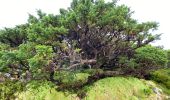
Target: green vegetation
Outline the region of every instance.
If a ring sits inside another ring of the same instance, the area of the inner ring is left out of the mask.
[[[140,99],[144,100],[148,100],[156,98],[156,94],[153,93],[152,88],[154,87],[150,87],[145,84],[147,83],[143,81],[136,78],[130,78],[132,77],[124,78],[120,77],[116,77],[114,78],[107,78],[100,80],[96,82],[92,85],[90,86],[86,86],[83,90],[87,91],[87,96],[83,99],[86,100],[109,100],[131,100],[129,99],[135,100]],[[79,98],[76,94],[73,94],[69,92],[62,92],[56,91],[55,87],[50,83],[49,82],[43,83],[31,82],[26,86],[28,89],[28,90],[19,94],[19,100],[24,100],[22,99],[29,100],[43,100],[41,99],[50,100],[71,100],[75,100]],[[38,87],[35,86],[37,85]]]
[[[76,94],[72,94],[68,92],[69,93],[65,92],[62,92],[56,91],[56,88],[54,84],[50,82],[37,81],[33,81],[29,83],[28,83],[26,87],[27,89],[27,91],[24,91],[20,93],[18,93],[18,99],[21,100],[45,100],[43,99],[48,100],[76,100],[75,97],[76,99]]]
[[[11,81],[7,80],[9,81],[6,80],[4,83],[0,83],[0,99],[3,100],[14,100],[17,96],[16,94],[15,96],[16,92],[22,92],[24,89],[25,84],[24,86],[24,84],[20,82]]]
[[[151,77],[149,77],[149,72],[169,66],[169,51],[165,51],[164,49],[152,46],[149,44],[152,42],[159,39],[161,34],[152,34],[158,27],[158,22],[144,22],[140,23],[131,17],[133,13],[130,8],[124,5],[117,5],[117,0],[113,0],[110,2],[105,2],[105,0],[73,0],[69,8],[67,9],[60,9],[60,13],[56,15],[43,13],[41,10],[37,10],[37,16],[29,14],[29,17],[27,23],[11,28],[5,28],[0,31],[0,77],[2,81],[0,89],[1,95],[0,99],[12,99],[16,98],[32,100],[40,100],[45,99],[49,100],[62,99],[87,99],[91,100],[96,99],[105,99],[109,98],[122,99],[146,99],[153,98],[154,94],[150,86],[145,85],[147,82],[134,78],[122,78],[129,76],[134,77],[151,79],[165,85],[168,89],[170,88],[169,79],[169,71],[164,70],[152,73]],[[161,73],[163,72],[168,74]]]
[[[163,50],[160,48],[155,47],[148,45],[147,46],[140,48],[139,47],[136,51],[136,56],[135,54],[136,61],[140,64],[142,64],[139,66],[144,67],[148,67],[150,66],[155,68],[158,67],[158,68],[164,66],[166,66],[167,62],[167,56],[165,50]]]
[[[90,0],[73,0],[69,9],[60,9],[60,14],[56,15],[51,14],[47,14],[38,9],[37,13],[37,17],[29,14],[28,22],[25,24],[17,26],[13,28],[6,28],[0,31],[0,41],[1,45],[0,58],[0,70],[3,74],[8,73],[16,79],[23,77],[31,79],[45,79],[49,80],[54,81],[54,73],[60,70],[69,71],[81,70],[82,71],[89,68],[98,69],[100,68],[106,70],[116,70],[121,73],[123,72],[127,74],[135,74],[129,72],[137,68],[144,69],[144,66],[150,67],[154,69],[158,67],[154,65],[159,65],[159,67],[165,67],[163,66],[166,62],[166,58],[163,53],[163,50],[154,49],[151,46],[150,52],[140,48],[145,46],[155,40],[159,39],[160,34],[151,34],[150,31],[155,31],[158,27],[158,23],[154,22],[147,22],[139,23],[131,17],[133,12],[127,6],[123,5],[116,5],[117,1],[115,0],[111,2],[106,2],[103,0],[98,0],[94,1]],[[147,55],[154,50],[157,51],[152,53],[154,58],[150,58],[149,56],[144,57],[144,51]],[[145,58],[153,61],[145,62],[140,62],[140,60],[144,61]],[[140,72],[140,70],[135,70],[135,72]],[[159,61],[156,59],[162,59]]]
[[[82,73],[74,72],[76,73],[71,72],[64,71],[56,73],[54,78],[55,80],[59,80],[63,83],[67,84],[71,84],[75,83],[79,81],[86,82],[88,77],[90,74],[86,73]]]
[[[167,52],[168,61],[167,66],[168,67],[170,67],[170,50],[165,51]]]
[[[170,94],[170,69],[168,68],[166,69],[162,69],[155,71],[151,73],[151,79],[155,81],[160,84],[160,85],[167,94]]]
[[[134,78],[129,78],[131,77],[126,78],[120,77],[117,77],[113,78],[107,78],[100,80],[93,85],[89,87],[85,87],[87,88],[87,97],[84,99],[91,100],[109,100],[136,100],[140,99],[145,100],[143,99],[150,100],[152,98],[153,100],[156,95],[153,92],[151,88],[145,84],[141,80]]]

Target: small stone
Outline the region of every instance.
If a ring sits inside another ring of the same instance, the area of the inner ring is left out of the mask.
[[[170,96],[166,96],[166,99],[170,99]]]

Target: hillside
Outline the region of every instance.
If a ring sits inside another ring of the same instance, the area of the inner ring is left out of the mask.
[[[40,9],[36,11],[36,15],[28,14],[27,22],[10,28],[4,28],[0,30],[0,100],[163,100],[167,98],[170,93],[170,50],[166,50],[161,46],[154,46],[150,43],[160,39],[161,34],[155,32],[159,27],[159,23],[152,21],[140,22],[132,17],[133,11],[127,5],[120,5],[116,2],[120,0],[114,0],[107,2],[104,0],[73,0],[68,8],[64,9],[60,9],[58,14],[49,14],[44,12]]]
[[[96,82],[92,85],[84,87],[83,90],[87,92],[85,98],[82,99],[85,100],[156,100],[156,99],[160,100],[164,100],[166,96],[163,93],[162,95],[161,89],[157,94],[154,92],[158,91],[153,89],[157,89],[156,84],[150,81],[140,80],[136,78],[129,77],[125,78],[121,77],[111,77],[109,78],[105,78],[100,80]],[[27,91],[19,93],[18,100],[44,100],[42,99],[49,100],[80,100],[80,98],[75,94],[74,93],[57,91],[54,87],[52,88],[49,83],[47,83],[37,87],[31,87],[36,84],[34,83],[33,83],[26,86],[30,88]],[[159,94],[160,92],[160,96]]]

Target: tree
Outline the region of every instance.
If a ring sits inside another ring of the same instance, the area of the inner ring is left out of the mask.
[[[165,51],[167,52],[168,61],[167,66],[168,67],[170,67],[170,50]]]
[[[53,76],[55,71],[64,70],[71,71],[75,69],[83,69],[87,67],[92,68],[101,68],[109,70],[114,70],[118,69],[122,71],[131,67],[136,67],[135,52],[140,53],[138,49],[146,45],[155,40],[159,39],[160,34],[152,34],[152,32],[156,30],[159,24],[155,22],[149,22],[139,23],[134,19],[130,16],[134,13],[127,6],[123,5],[116,5],[117,0],[113,0],[112,2],[106,2],[103,0],[73,0],[70,7],[67,9],[60,9],[60,14],[56,15],[48,14],[44,13],[40,10],[37,11],[38,18],[30,14],[27,24],[19,25],[13,28],[6,28],[0,31],[0,41],[2,45],[0,45],[0,49],[3,49],[0,54],[1,69],[8,68],[10,71],[13,67],[16,70],[20,69],[23,74],[27,71],[32,72],[33,77],[38,77],[40,76],[45,77],[49,76],[50,80],[53,80]],[[163,65],[162,63],[159,65]]]
[[[26,29],[28,26],[28,24],[22,24],[24,25],[19,25],[14,28],[5,28],[5,29],[0,31],[0,42],[3,43],[8,44],[12,47],[17,47],[18,46],[27,40],[27,34],[26,30],[28,29]]]
[[[137,70],[136,73],[140,74],[137,76],[142,76],[146,75],[151,71],[161,68],[165,68],[167,64],[168,60],[167,55],[165,51],[166,50],[164,50],[160,48],[149,45],[136,49],[135,58],[134,56],[135,60],[135,61],[138,65],[139,66],[135,69]]]
[[[148,45],[144,47],[142,47],[137,49],[136,52],[135,56],[136,60],[139,64],[141,64],[142,67],[150,67],[148,66],[152,67],[151,66],[156,68],[157,67],[165,67],[167,63],[167,56],[165,51],[159,48]]]
[[[16,51],[1,51],[0,54],[0,59],[1,57],[0,62],[1,66],[0,67],[0,71],[10,73],[11,75],[12,76],[18,78],[19,68],[20,70],[19,66],[20,68],[18,61],[18,60],[16,56]]]
[[[18,48],[19,49],[13,48],[12,48],[8,45],[4,45],[3,43],[0,47],[1,47],[0,56],[0,65],[1,63],[0,70],[2,72],[11,74],[12,77],[15,76],[18,78],[24,73],[28,70],[29,70],[28,59],[32,58],[35,54],[34,52],[34,48],[35,44],[31,43],[26,43],[24,44],[20,44]]]
[[[36,56],[35,54],[32,58],[28,59],[29,67],[30,65],[30,70],[32,73],[33,74],[33,78],[42,78],[46,77],[48,79],[49,77],[48,72],[51,72],[50,67],[52,66],[49,66],[49,64],[53,57],[53,52],[52,47],[43,45],[36,45],[35,50],[36,48]],[[48,67],[49,68],[49,69],[47,69]]]
[[[129,60],[134,57],[134,53],[136,49],[146,45],[155,40],[160,38],[158,33],[154,35],[149,32],[156,30],[158,26],[159,25],[155,22],[151,22],[139,23],[134,19],[130,16],[134,13],[128,7],[124,5],[119,5],[121,6],[116,5],[116,0],[111,1],[113,2],[104,2],[104,0],[73,0],[72,4],[71,2],[71,7],[67,10],[61,9],[60,11],[61,15],[60,20],[63,25],[68,29],[69,29],[67,37],[67,45],[70,45],[69,49],[73,49],[77,48],[81,49],[80,53],[82,61],[86,59],[87,60],[91,60],[96,61],[96,66],[93,67],[102,68],[107,68],[111,69],[115,68],[118,64],[120,55],[121,56],[127,56],[128,60]]]
[[[37,43],[38,44],[42,44],[52,46],[54,48],[60,44],[59,42],[61,42],[63,37],[67,32],[67,29],[60,24],[59,19],[57,15],[56,16],[51,14],[47,15],[40,10],[37,11],[38,18],[34,17],[33,15],[29,15],[29,17],[28,21],[30,26],[28,27],[27,31],[28,37],[28,41]]]

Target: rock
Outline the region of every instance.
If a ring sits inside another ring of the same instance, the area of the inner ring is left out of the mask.
[[[0,71],[0,82],[4,82],[5,80],[5,79]]]
[[[161,94],[162,93],[162,89],[155,87],[153,88],[153,92],[157,94]]]
[[[165,98],[169,100],[170,98],[170,96],[166,96]]]
[[[8,78],[11,76],[9,73],[5,73],[4,76]]]
[[[166,98],[168,97],[165,97],[165,95],[162,90],[163,89],[158,88],[156,84],[155,83],[151,81],[147,81],[143,80],[144,83],[145,81],[145,84],[151,88],[152,88],[153,91],[156,95],[156,100],[164,100]]]
[[[4,82],[6,80],[2,77],[0,77],[0,82]]]
[[[156,84],[154,82],[150,81],[142,80],[145,84],[152,88],[152,87],[156,87]]]
[[[153,91],[156,95],[157,100],[162,100],[162,89],[158,88],[159,87],[155,87],[154,86]]]
[[[12,80],[12,81],[16,79],[13,77],[11,77],[10,80]]]

